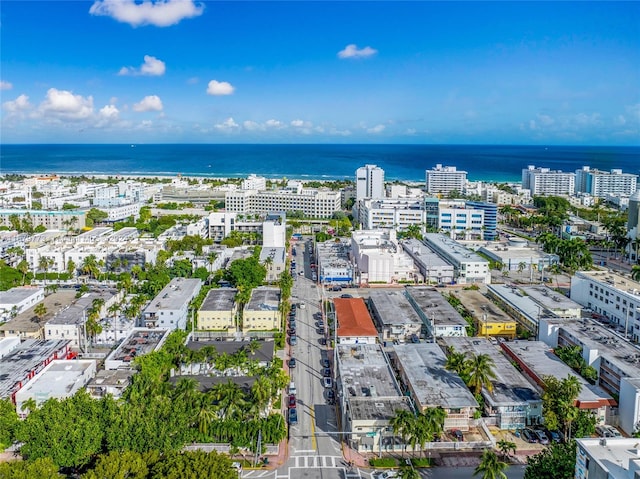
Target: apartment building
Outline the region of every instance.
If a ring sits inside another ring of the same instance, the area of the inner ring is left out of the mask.
[[[445,196],[454,191],[462,192],[465,188],[467,177],[467,172],[457,170],[457,168],[453,166],[443,166],[438,164],[430,170],[426,170],[425,174],[426,180],[426,189],[427,193],[441,195]]]
[[[405,293],[407,298],[426,327],[426,332],[428,336],[434,338],[448,336],[467,336],[466,332],[467,322],[449,302],[434,287],[414,286],[406,286]]]
[[[608,195],[621,196],[631,196],[637,189],[637,183],[638,175],[627,173],[623,173],[621,169],[613,169],[609,171],[604,171],[596,169],[591,169],[588,165],[575,171],[576,179],[576,192],[589,194],[595,197],[603,198]]]
[[[236,325],[237,305],[235,301],[237,290],[232,288],[221,288],[217,289],[211,289],[207,294],[197,314],[197,330],[222,331],[230,332],[236,330]]]
[[[320,243],[316,243],[316,250],[317,270],[319,282],[325,284],[349,285],[354,282],[354,267],[349,256],[350,250],[348,242],[343,241],[337,242],[333,240]]]
[[[382,341],[396,341],[403,342],[417,339],[423,336],[424,323],[407,298],[403,290],[393,289],[371,289],[369,296],[368,304]]]
[[[179,329],[186,329],[189,311],[189,303],[198,295],[203,282],[199,279],[190,279],[179,277],[171,280],[169,284],[165,286],[143,311],[142,316],[146,328],[160,328],[172,330]]]
[[[330,218],[334,212],[341,209],[341,192],[327,189],[304,189],[300,186],[294,189],[283,189],[275,191],[243,190],[229,191],[225,192],[225,207],[228,212],[261,214],[273,211],[283,211],[287,212],[300,211],[307,217],[316,218]]]
[[[489,268],[489,262],[471,250],[466,248],[462,245],[443,234],[427,233],[424,237],[425,244],[448,262],[453,265],[457,283],[464,284],[482,283],[491,284],[491,274]]]
[[[454,280],[454,267],[439,256],[430,248],[421,241],[411,238],[406,240],[401,241],[400,244],[404,250],[413,260],[420,274],[419,281],[428,284],[451,284]]]
[[[44,289],[36,287],[27,287],[15,287],[8,290],[0,292],[0,321],[6,321],[16,316],[26,310],[34,306],[44,299]]]
[[[43,226],[47,229],[67,230],[70,229],[81,229],[86,226],[85,221],[86,215],[85,211],[75,210],[46,211],[42,210],[14,209],[0,209],[0,226],[13,227],[12,221],[26,221],[31,223],[33,227]]]
[[[366,165],[356,170],[356,200],[358,201],[367,198],[376,199],[385,197],[384,174],[384,170],[376,165]]]
[[[243,333],[248,333],[252,331],[279,331],[281,328],[281,314],[280,307],[281,293],[279,288],[267,287],[257,287],[252,290],[249,302],[243,309],[242,328]]]
[[[363,298],[334,298],[333,301],[336,316],[337,328],[336,336],[338,344],[375,344],[378,340],[378,332],[375,326]]]
[[[533,165],[529,165],[527,168],[522,170],[522,187],[530,190],[531,196],[554,195],[554,196],[563,195],[573,195],[575,192],[575,173],[570,173],[553,170],[549,168],[537,168]]]
[[[355,267],[354,276],[357,283],[391,283],[403,281],[413,281],[417,279],[418,271],[412,259],[402,248],[396,238],[395,230],[387,229],[385,230],[359,230],[352,232],[351,245],[352,260]]]

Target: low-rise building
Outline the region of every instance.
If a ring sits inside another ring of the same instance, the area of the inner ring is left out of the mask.
[[[343,429],[347,432],[350,447],[360,452],[403,451],[403,446],[401,437],[394,437],[393,428],[390,424],[391,419],[396,416],[397,411],[412,411],[407,398],[402,395],[386,356],[378,344],[338,344],[336,351],[337,396],[341,407]]]
[[[38,407],[48,400],[53,398],[61,400],[72,396],[87,384],[96,375],[96,361],[75,359],[73,360],[53,360],[38,374],[31,379],[15,393],[15,404],[19,415],[26,416],[29,410],[23,410],[23,404],[33,399]]]
[[[437,289],[431,287],[413,286],[408,286],[405,290],[405,294],[426,327],[427,335],[431,337],[456,336],[466,336],[467,321],[449,303]]]
[[[187,339],[186,346],[189,350],[194,352],[201,351],[209,357],[209,361],[200,362],[196,361],[186,364],[181,364],[180,371],[180,375],[202,375],[226,377],[238,375],[238,365],[230,365],[225,369],[217,369],[217,364],[215,360],[210,358],[220,355],[232,356],[239,353],[245,354],[248,361],[254,362],[261,367],[269,367],[273,360],[275,349],[275,342],[271,340],[257,341],[217,340],[200,339],[197,335],[192,334]],[[240,366],[240,374],[247,374],[249,370],[243,370]]]
[[[423,336],[422,331],[424,324],[405,295],[404,290],[392,289],[372,289],[369,294],[369,306],[373,314],[374,320],[380,333],[380,337],[382,341],[409,341],[412,337],[417,338]]]
[[[237,305],[235,300],[238,290],[231,288],[214,288],[208,292],[197,314],[197,329],[199,330],[232,332],[236,330]]]
[[[36,287],[25,286],[21,287],[15,287],[8,290],[0,292],[0,321],[6,321],[15,317],[29,308],[34,306],[44,299],[44,289]]]
[[[464,247],[463,245],[442,234],[428,233],[424,235],[425,244],[453,266],[457,283],[464,284],[482,283],[491,284],[491,274],[489,268],[489,262],[473,251]]]
[[[576,456],[575,479],[601,479],[636,479],[640,473],[640,452],[637,438],[580,438],[576,440]]]
[[[280,278],[281,274],[286,270],[286,251],[284,247],[263,247],[260,251],[260,255],[259,259],[260,263],[264,265],[266,269],[266,276],[265,280],[268,282],[273,283],[277,282]]]
[[[457,429],[465,431],[469,430],[474,413],[479,406],[473,395],[457,374],[445,368],[446,356],[439,346],[434,343],[422,343],[418,344],[393,345],[392,362],[398,372],[402,383],[419,411],[423,411],[429,408],[442,407],[447,414],[444,425],[445,429]]]
[[[472,353],[477,356],[483,354],[489,356],[493,361],[493,371],[496,377],[491,380],[492,388],[490,392],[487,388],[482,388],[482,395],[484,399],[484,413],[491,418],[495,418],[497,427],[504,430],[516,430],[542,422],[542,400],[539,394],[527,379],[517,370],[500,350],[485,338],[454,338],[448,337],[441,340],[447,347],[454,348],[456,352]]]
[[[582,387],[575,404],[579,408],[592,412],[596,419],[596,424],[604,424],[610,412],[611,408],[617,406],[616,401],[603,389],[599,386],[591,384],[580,376],[575,374],[572,369],[559,359],[543,341],[518,341],[501,342],[502,348],[510,359],[514,360],[520,369],[536,383],[540,388],[544,389],[544,378],[550,376],[561,378],[572,376],[577,378]]]
[[[338,242],[334,240],[331,240],[326,242],[316,243],[317,269],[320,283],[329,284],[348,285],[353,283],[354,279],[354,268],[349,257],[349,244],[342,241]]]
[[[169,284],[163,288],[142,313],[145,327],[150,328],[158,327],[173,330],[186,328],[189,310],[189,303],[198,295],[203,282],[199,279],[190,279],[178,277],[171,280]]]
[[[340,344],[375,344],[378,339],[378,332],[375,327],[372,319],[362,298],[335,298],[333,301],[335,310],[337,326],[337,342]]]
[[[280,307],[281,293],[279,288],[269,287],[257,287],[252,290],[250,300],[243,310],[242,327],[243,333],[254,331],[279,331],[281,328],[281,314]]]
[[[395,230],[388,229],[386,230],[360,230],[352,232],[351,248],[352,258],[355,268],[354,275],[358,283],[396,283],[402,281],[413,281],[417,279],[418,271],[411,257],[402,249],[397,240]]]
[[[127,369],[131,369],[133,360],[137,357],[155,351],[159,350],[170,333],[170,329],[148,328],[135,328],[109,356],[105,360],[104,366],[106,370]]]
[[[85,227],[86,212],[78,210],[55,210],[47,211],[43,210],[21,209],[0,209],[0,226],[12,227],[11,218],[16,217],[21,221],[27,221],[31,223],[33,227],[43,226],[48,229],[66,230],[70,228],[81,229]]]
[[[548,271],[550,267],[559,263],[559,257],[554,254],[549,254],[542,251],[536,246],[529,245],[526,241],[519,238],[513,238],[506,242],[494,242],[480,246],[478,252],[484,254],[492,260],[502,265],[504,270],[511,272],[527,273],[531,281],[541,280],[545,270]]]
[[[582,314],[582,306],[564,295],[544,285],[537,286],[518,286],[530,299],[541,307],[546,315],[558,318],[579,319]]]
[[[509,339],[514,339],[516,335],[516,330],[517,322],[498,307],[484,295],[478,291],[474,290],[456,290],[458,291],[448,293],[460,299],[466,310],[472,315],[474,323],[476,327],[476,335],[480,337],[501,337]]]
[[[413,260],[421,276],[420,280],[428,284],[452,284],[454,281],[454,267],[435,253],[435,251],[430,248],[421,241],[412,238],[400,242],[403,249]]]
[[[130,369],[124,369],[106,370],[102,369],[87,383],[86,388],[91,397],[95,399],[100,399],[110,394],[116,400],[122,397],[125,390],[131,383],[135,371]]]

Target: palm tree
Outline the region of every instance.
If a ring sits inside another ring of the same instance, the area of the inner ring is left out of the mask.
[[[399,473],[399,478],[402,479],[420,479],[420,475],[418,471],[412,466],[408,465],[403,465],[400,470]]]
[[[40,302],[40,303],[36,305],[34,309],[34,313],[37,317],[39,321],[41,321],[47,313],[47,309],[43,302]]]
[[[23,402],[20,408],[21,411],[25,413],[25,415],[37,409],[37,404],[34,398],[29,398]]]
[[[23,275],[22,278],[22,285],[25,285],[26,281],[26,276],[29,271],[29,265],[27,261],[23,259],[18,264],[16,268]]]
[[[497,446],[502,454],[505,461],[507,457],[516,452],[517,447],[516,443],[509,441],[505,439],[501,439],[501,440],[497,442]]]
[[[391,417],[390,424],[392,426],[394,435],[400,434],[403,444],[403,456],[406,451],[407,440],[410,435],[411,430],[414,428],[415,418],[414,414],[406,410],[397,410],[395,416]]]
[[[67,272],[72,279],[75,275],[76,271],[76,266],[75,262],[71,259],[69,259],[69,261],[67,263]]]
[[[500,460],[494,451],[487,449],[482,453],[481,461],[474,471],[473,476],[479,475],[481,474],[482,479],[507,479],[507,475],[503,472],[508,466],[508,464]]]
[[[490,393],[492,391],[493,387],[491,380],[496,378],[495,372],[493,371],[494,361],[488,354],[480,354],[478,355],[472,355],[471,359],[467,362],[468,366],[469,376],[468,386],[474,390],[474,394],[479,394],[484,386]]]
[[[89,278],[95,278],[99,275],[98,262],[96,256],[92,254],[87,256],[84,260],[81,269],[82,273],[89,275]]]
[[[216,416],[215,410],[211,406],[211,405],[205,402],[202,405],[197,415],[198,427],[199,432],[207,437],[209,425],[215,420]]]
[[[223,383],[216,385],[213,389],[214,393],[214,397],[217,403],[218,408],[223,418],[227,418],[232,417],[235,413],[240,411],[245,404],[245,395],[238,385],[234,383],[229,379],[227,383]]]
[[[261,410],[269,403],[272,396],[272,385],[270,380],[265,376],[259,376],[253,384],[251,388],[252,398],[258,409]]]
[[[174,397],[179,400],[191,406],[198,395],[198,388],[199,384],[197,380],[191,377],[181,377],[177,382],[174,391]]]
[[[636,281],[640,281],[640,265],[634,265],[633,267],[632,265],[631,275],[632,279]]]
[[[40,256],[38,263],[38,267],[44,274],[44,283],[46,287],[47,276],[47,274],[50,264],[50,259],[44,256]]]

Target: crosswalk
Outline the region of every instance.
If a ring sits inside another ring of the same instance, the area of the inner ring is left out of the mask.
[[[344,467],[343,458],[338,456],[322,456],[314,455],[312,456],[300,456],[292,457],[291,460],[295,460],[295,466],[291,467],[306,468],[329,468]]]

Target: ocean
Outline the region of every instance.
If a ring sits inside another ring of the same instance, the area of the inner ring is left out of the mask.
[[[356,169],[366,164],[374,164],[384,169],[386,181],[398,180],[424,182],[425,170],[440,164],[467,171],[469,180],[521,182],[521,170],[529,165],[571,172],[584,166],[606,170],[617,168],[627,173],[640,174],[640,147],[525,146],[485,145],[338,145],[223,144],[207,145],[202,144],[74,145],[57,145],[1,145],[0,150],[0,173],[80,175],[115,175],[201,176],[221,178],[245,177],[252,173],[269,178],[282,178],[314,180],[354,179]]]

